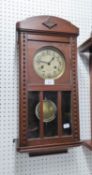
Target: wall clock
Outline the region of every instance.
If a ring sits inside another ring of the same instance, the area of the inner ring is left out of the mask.
[[[72,146],[76,146],[80,144],[79,131],[78,99],[77,78],[77,37],[79,32],[78,28],[69,22],[63,19],[57,17],[47,16],[39,16],[35,17],[32,17],[25,20],[17,23],[18,38],[19,50],[19,60],[20,82],[20,117],[19,121],[20,125],[19,136],[19,142],[17,150],[21,152],[28,152],[32,155],[60,152],[64,149]]]

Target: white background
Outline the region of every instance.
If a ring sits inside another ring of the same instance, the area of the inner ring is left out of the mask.
[[[19,75],[18,66],[18,59],[16,51],[16,22],[24,19],[28,17],[40,15],[52,15],[60,17],[70,21],[74,24],[80,28],[80,34],[78,38],[78,45],[88,38],[90,36],[92,23],[92,0],[0,0],[0,175],[92,175],[92,152],[86,148],[81,146],[76,148],[70,148],[67,154],[59,154],[44,156],[34,157],[30,157],[25,153],[21,154],[16,151],[16,143],[13,143],[13,139],[18,138],[18,130],[19,100],[18,94],[19,88],[18,79]],[[80,121],[80,133],[81,139],[90,139],[90,110],[89,77],[88,60],[80,58],[78,54],[78,71],[79,87]]]

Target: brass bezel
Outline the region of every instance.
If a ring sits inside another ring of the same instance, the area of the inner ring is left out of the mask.
[[[37,51],[33,57],[33,67],[36,73],[40,78],[45,79],[54,79],[54,80],[59,78],[64,74],[66,65],[65,61],[65,57],[63,53],[57,48],[52,46],[46,46],[44,47],[43,47],[37,50]],[[38,53],[43,51],[44,50],[48,50],[46,49],[51,50],[53,50],[59,54],[63,60],[63,68],[59,75],[58,75],[54,77],[54,75],[52,78],[46,77],[42,77],[44,76],[40,75],[39,71],[35,68],[35,55],[36,57]]]

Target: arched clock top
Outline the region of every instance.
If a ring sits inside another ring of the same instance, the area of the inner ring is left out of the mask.
[[[34,16],[36,17],[31,17],[19,22],[17,22],[16,28],[18,29],[16,30],[27,31],[31,31],[42,32],[59,33],[59,34],[61,33],[78,35],[79,33],[79,29],[74,25],[68,21],[58,17],[50,16]]]

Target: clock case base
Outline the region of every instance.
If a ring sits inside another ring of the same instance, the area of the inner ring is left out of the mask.
[[[81,141],[77,142],[79,141],[75,142],[70,143],[72,144],[69,143],[61,145],[54,146],[40,147],[36,146],[38,147],[33,148],[30,146],[21,147],[19,146],[17,147],[17,151],[21,153],[29,153],[30,156],[41,155],[45,154],[46,156],[46,154],[61,153],[67,153],[69,148],[70,148],[82,145],[82,142]]]

